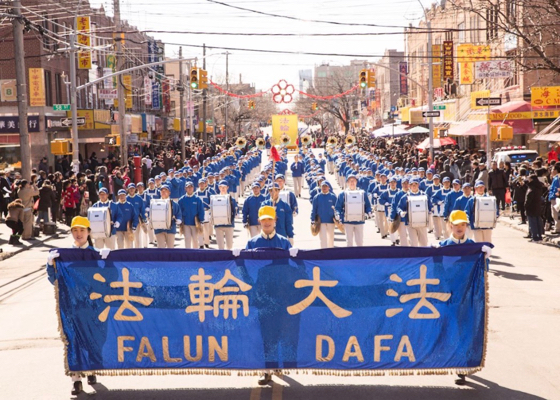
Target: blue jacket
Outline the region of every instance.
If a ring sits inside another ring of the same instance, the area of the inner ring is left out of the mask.
[[[172,223],[170,229],[167,230],[163,229],[155,229],[154,232],[156,235],[160,233],[176,234],[177,232],[177,226],[176,221],[178,220],[182,220],[182,216],[181,211],[179,206],[176,201],[171,201],[172,207]]]
[[[467,212],[467,205],[468,201],[474,196],[465,197],[464,195],[460,195],[455,202],[451,211],[460,210]]]
[[[245,201],[243,205],[242,214],[242,218],[243,224],[247,224],[254,226],[259,225],[258,212],[263,203],[267,199],[261,194],[256,197],[253,195],[249,196]]]
[[[265,206],[266,205],[275,207],[277,219],[276,224],[276,232],[282,236],[289,238],[294,238],[293,225],[293,218],[291,209],[289,205],[283,201],[279,199],[276,204],[270,199],[263,201],[262,205]]]
[[[429,185],[425,191],[426,195],[429,197],[432,203],[432,209],[429,211],[436,213],[436,216],[442,216],[444,207],[444,197],[442,194],[438,195],[436,194],[443,189],[443,186],[441,185],[436,186],[432,184],[433,185]],[[440,209],[436,210],[437,207],[440,206]],[[434,199],[435,195],[438,198]]]
[[[311,218],[311,222],[315,222],[316,215],[320,217],[321,223],[334,223],[335,210],[337,199],[336,195],[330,192],[326,194],[321,192],[316,195],[313,199],[312,206]]]
[[[277,248],[285,250],[289,250],[292,246],[287,238],[277,233],[270,239],[263,237],[261,233],[250,239],[247,244],[245,249],[247,250],[261,248]]]
[[[288,203],[293,213],[297,214],[298,212],[298,204],[297,199],[294,193],[293,192],[286,189],[282,190],[288,193]]]
[[[304,167],[303,162],[294,162],[290,167],[290,168],[292,172],[292,177],[302,177],[304,172]]]
[[[182,218],[181,219],[183,224],[189,226],[196,226],[195,217],[198,217],[200,223],[204,222],[204,207],[201,199],[194,194],[190,196],[186,194],[181,197],[177,202],[179,206]]]
[[[359,224],[365,224],[365,221],[356,221],[348,222],[344,220],[345,210],[345,193],[341,192],[338,196],[337,201],[335,207],[336,211],[339,215],[340,221],[346,224],[358,225]],[[366,193],[362,191],[363,196],[365,215],[371,213],[371,206],[370,202]]]
[[[467,238],[465,239],[460,243],[456,243],[453,239],[449,238],[439,242],[439,246],[442,247],[453,245],[463,244],[467,244],[476,243],[471,239]]]
[[[398,206],[398,211],[399,213],[404,212],[407,214],[400,220],[404,221],[407,226],[408,226],[408,196],[416,196],[425,195],[425,193],[419,190],[417,193],[407,192],[400,200]],[[432,207],[430,198],[428,196],[428,210],[431,210]]]
[[[170,198],[175,199],[177,199],[181,197],[185,192],[185,186],[184,182],[179,179],[175,178],[171,179],[167,179],[167,183],[170,187]]]
[[[139,221],[137,210],[130,202],[126,201],[124,203],[116,202],[117,211],[116,216],[114,221],[119,223],[121,225],[115,231],[127,231],[128,222],[131,222],[132,226],[132,229],[136,229]]]
[[[391,220],[395,220],[397,216],[398,212],[398,206],[401,199],[401,198],[405,196],[407,192],[403,191],[404,190],[399,190],[395,195],[392,201],[391,206],[391,211],[389,217]]]
[[[455,202],[459,197],[463,196],[463,192],[460,190],[458,191],[452,190],[446,195],[445,199],[444,210],[444,218],[447,219],[452,211],[454,210]]]
[[[385,208],[385,213],[386,217],[390,217],[391,213],[391,206],[393,202],[393,200],[399,191],[398,189],[393,190],[389,189],[387,190],[382,192],[378,200],[379,204],[383,205]]]
[[[556,193],[560,187],[560,174],[553,178],[551,185],[549,189],[548,200],[551,201],[556,198]]]
[[[138,215],[139,220],[142,221],[142,222],[146,220],[145,203],[142,197],[138,195],[134,195],[134,196],[127,195],[126,200],[128,202],[132,204],[135,208]]]

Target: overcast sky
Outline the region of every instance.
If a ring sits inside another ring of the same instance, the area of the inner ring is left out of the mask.
[[[188,46],[207,44],[207,55],[214,54],[207,59],[208,76],[217,82],[225,82],[225,56],[217,53],[226,52],[218,47],[296,52],[296,54],[279,54],[229,50],[229,70],[230,82],[237,83],[241,73],[243,82],[255,84],[258,89],[268,89],[282,78],[298,87],[298,70],[311,69],[323,63],[334,65],[347,65],[353,59],[368,59],[375,62],[387,49],[404,50],[402,29],[410,23],[417,25],[423,14],[419,0],[216,0],[228,5],[206,0],[121,0],[122,17],[141,30],[258,34],[257,36],[236,36],[181,33],[148,33],[166,44],[166,57],[177,56],[178,46],[173,44],[182,44],[184,57],[201,57],[202,49]],[[113,0],[89,0],[93,6],[103,5],[110,16],[113,10]],[[374,33],[382,35],[354,36],[308,36],[308,34],[333,34],[362,33]],[[312,22],[311,20],[330,21],[347,24],[368,24],[377,26],[354,26]],[[291,33],[298,36],[286,37],[261,36],[265,34]],[[288,16],[292,19],[263,15],[256,12]],[[257,12],[232,8],[227,5],[249,9]],[[306,55],[300,53],[320,53],[326,55]]]

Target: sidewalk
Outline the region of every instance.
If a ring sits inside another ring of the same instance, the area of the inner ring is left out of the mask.
[[[498,218],[498,222],[499,222],[510,227],[514,229],[528,234],[528,223],[526,224],[520,225],[521,219],[519,213],[512,213],[510,214],[509,209]],[[560,247],[560,234],[554,234],[547,230],[543,236],[543,240],[542,244],[554,247]]]
[[[52,235],[46,235],[42,233],[33,240],[24,240],[20,239],[21,244],[16,246],[8,244],[12,231],[4,222],[0,222],[0,248],[2,251],[0,254],[0,261],[4,260],[17,254],[25,250],[27,250],[40,245],[44,242],[51,239],[60,237],[58,235],[64,236],[68,234],[69,230],[67,226],[61,223],[58,224],[56,234]]]

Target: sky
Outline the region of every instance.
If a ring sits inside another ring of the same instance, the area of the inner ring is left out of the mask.
[[[404,50],[403,28],[410,24],[417,25],[423,15],[419,0],[208,0],[121,0],[121,16],[142,31],[166,31],[148,34],[166,43],[166,57],[177,57],[179,44],[183,45],[183,54],[185,58],[202,56],[202,48],[187,46],[207,44],[207,75],[217,83],[225,82],[226,59],[222,47],[242,49],[270,50],[295,53],[291,54],[229,50],[229,83],[238,83],[241,75],[243,83],[252,83],[260,90],[266,90],[283,78],[297,88],[299,80],[298,70],[311,69],[325,63],[332,65],[347,65],[354,59],[377,61],[387,49]],[[108,14],[112,16],[113,0],[90,0],[91,5],[96,7],[103,5]],[[349,33],[373,33],[377,35],[341,36]],[[251,36],[223,35],[225,33],[257,34]],[[287,34],[296,36],[264,36],[264,34]],[[337,34],[337,36],[308,36],[312,34]],[[274,14],[290,18],[276,17],[260,13]],[[330,21],[338,24],[324,23],[313,21]],[[320,53],[320,55],[307,55],[302,53]],[[206,34],[195,34],[191,32],[203,32]],[[221,33],[213,36],[207,33]],[[234,7],[249,9],[243,10]]]

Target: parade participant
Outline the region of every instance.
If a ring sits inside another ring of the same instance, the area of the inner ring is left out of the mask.
[[[201,199],[194,194],[194,185],[192,181],[187,181],[185,185],[186,193],[179,199],[178,204],[181,212],[182,222],[181,228],[184,236],[185,248],[197,248],[197,246],[204,249],[204,246],[199,244],[197,228],[197,224],[201,224],[204,219],[204,207]]]
[[[225,243],[225,247],[229,250],[231,250],[233,245],[233,237],[235,222],[235,216],[237,213],[237,203],[233,197],[228,193],[229,189],[229,183],[225,180],[219,181],[219,195],[224,196],[228,195],[228,200],[230,203],[230,219],[229,223],[219,224],[214,223],[214,227],[216,236],[216,241],[219,249],[222,250],[224,249],[224,241]]]
[[[389,186],[388,190],[382,192],[381,196],[379,197],[378,201],[384,208],[385,216],[388,222],[391,216],[391,207],[394,199],[399,190],[397,187],[397,180],[395,176],[392,176],[389,180]],[[397,245],[397,233],[395,232],[389,234],[393,246]]]
[[[149,215],[150,207],[150,203],[152,199],[160,199],[160,192],[158,188],[156,183],[157,179],[151,178],[148,181],[148,189],[144,193],[145,205],[145,209],[146,215]],[[148,233],[148,243],[155,243],[155,234],[153,229],[147,223]]]
[[[402,188],[397,192],[392,201],[391,206],[391,212],[389,217],[388,222],[393,223],[398,215],[398,205],[401,198],[406,195],[409,190],[409,179],[410,178],[406,177],[401,180],[401,184]],[[396,240],[396,244],[403,246],[408,246],[408,240],[407,231],[405,223],[401,221],[399,225],[397,230],[400,238]]]
[[[456,199],[451,211],[458,210],[466,211],[468,216],[467,208],[467,204],[472,197],[472,187],[470,183],[466,181],[462,187],[463,194]],[[473,233],[469,226],[469,228],[467,231],[467,236],[472,239]]]
[[[454,179],[452,182],[452,189],[445,198],[444,211],[444,220],[448,220],[450,214],[454,209],[455,202],[459,197],[463,195],[461,188],[461,184],[459,179]]]
[[[486,188],[484,183],[481,179],[475,182],[475,195],[469,198],[465,208],[465,211],[469,217],[471,230],[472,230],[475,242],[485,242],[492,243],[492,228],[474,228],[475,214],[475,197],[487,197]],[[499,216],[499,209],[497,206],[496,209],[497,216]]]
[[[118,212],[116,203],[109,200],[108,188],[101,188],[99,191],[99,201],[92,205],[93,208],[100,208],[105,207],[109,208],[111,219],[112,231],[110,237],[98,238],[94,238],[94,243],[95,247],[99,249],[106,248],[113,250],[115,249],[115,239],[116,231],[115,222],[114,218],[116,218]]]
[[[71,226],[71,232],[73,240],[72,248],[97,251],[93,246],[91,239],[89,235],[91,231],[90,226],[90,221],[85,217],[77,216],[72,219]],[[55,264],[54,260],[60,256],[59,252],[56,250],[51,250],[48,255],[47,260],[47,270],[48,280],[54,285],[56,278]],[[75,396],[79,394],[83,391],[83,386],[81,380],[81,375],[72,373],[71,376],[73,383],[71,394]],[[95,375],[87,375],[87,381],[89,385],[95,385],[97,380]],[[99,251],[102,258],[105,259],[109,253],[110,249],[103,249]],[[108,194],[107,190],[106,197]]]
[[[296,154],[294,158],[294,161],[290,167],[292,173],[292,177],[294,184],[294,189],[296,197],[301,197],[301,191],[303,182],[304,166],[300,159],[300,156]]]
[[[275,207],[269,206],[262,206],[258,211],[258,219],[260,226],[260,232],[249,240],[245,249],[268,248],[279,248],[285,250],[292,249],[292,245],[287,238],[277,233],[275,228],[277,219]]]
[[[444,177],[442,181],[443,183],[442,187],[438,190],[434,192],[432,197],[433,209],[433,213],[434,225],[441,224],[442,230],[442,238],[447,238],[450,234],[448,224],[446,223],[445,212],[446,202],[447,196],[453,191],[450,184],[452,180],[448,177]],[[437,220],[439,217],[439,221]]]
[[[443,194],[437,194],[444,188],[440,184],[440,176],[437,174],[433,176],[432,182],[430,185],[426,185],[427,189],[425,191],[426,195],[431,199],[432,205],[430,219],[432,222],[431,226],[433,227],[434,233],[436,240],[444,239],[444,223],[443,219],[444,207],[444,202],[445,200]]]
[[[312,205],[311,220],[311,224],[320,223],[319,237],[320,239],[321,248],[330,248],[334,247],[334,228],[335,208],[337,200],[335,194],[331,192],[330,184],[324,179],[321,184],[321,192],[314,197]]]
[[[451,227],[451,233],[450,237],[440,242],[439,246],[443,247],[445,246],[461,244],[475,243],[473,240],[468,238],[467,235],[469,220],[468,216],[464,211],[460,210],[455,210],[450,213],[449,220],[449,224]]]
[[[413,178],[410,182],[410,191],[400,199],[398,206],[398,211],[402,219],[405,222],[411,246],[416,247],[420,246],[424,247],[428,245],[427,226],[423,227],[412,227],[410,224],[410,217],[408,211],[408,198],[411,196],[418,196],[425,195],[425,193],[419,190],[419,178]],[[431,209],[431,202],[429,198],[426,212]]]
[[[147,242],[145,247],[142,241],[143,236],[142,234],[144,229],[148,230],[145,226],[146,219],[145,204],[144,200],[136,192],[136,187],[134,183],[130,183],[127,188],[128,194],[126,197],[126,201],[133,205],[138,216],[138,229],[135,230],[134,235],[134,247],[137,248],[147,247]]]
[[[171,189],[169,185],[163,185],[160,190],[161,199],[170,201],[170,206],[172,210],[172,215],[171,224],[169,229],[155,229],[155,233],[157,242],[157,248],[174,248],[175,237],[177,230],[177,225],[181,226],[182,220],[181,209],[177,203],[170,198],[171,193]]]
[[[134,233],[137,228],[139,220],[137,210],[131,203],[127,201],[127,195],[125,189],[120,189],[117,194],[118,195],[116,219],[114,226],[116,229],[116,238],[118,249],[129,248],[133,248],[134,242]]]
[[[210,196],[216,194],[213,190],[209,189],[207,183],[207,179],[202,177],[199,181],[199,187],[195,194],[196,196],[200,198],[203,204],[204,210],[204,219],[205,220],[201,221],[203,226],[203,233],[198,235],[199,247],[209,248],[210,239],[213,229],[211,222],[210,213]]]
[[[243,205],[242,212],[242,219],[244,227],[249,230],[249,237],[251,238],[257,235],[259,231],[259,211],[261,208],[262,204],[266,199],[261,193],[261,188],[259,183],[255,182],[251,187],[253,194],[246,199]]]
[[[269,190],[270,198],[262,203],[262,206],[271,206],[275,208],[276,214],[276,232],[282,236],[287,237],[289,241],[293,244],[293,239],[294,235],[293,228],[293,218],[292,211],[289,205],[280,198],[280,187],[277,183],[273,183]]]
[[[295,195],[293,191],[288,190],[285,186],[285,179],[284,175],[278,174],[275,177],[275,183],[279,184],[280,190],[280,198],[290,206],[293,215],[296,216],[298,213],[298,203]]]
[[[385,206],[379,202],[379,198],[384,191],[388,190],[387,175],[383,172],[379,174],[380,182],[374,188],[371,192],[372,194],[372,203],[374,203],[375,215],[375,220],[377,227],[382,239],[385,239],[388,235],[389,232],[387,220],[385,212]],[[371,184],[369,189],[371,190]]]
[[[344,224],[346,239],[346,243],[348,247],[354,246],[363,246],[363,235],[365,220],[370,216],[372,211],[370,202],[364,191],[357,189],[358,178],[354,175],[349,175],[346,180],[346,189],[341,193],[338,196],[335,208],[339,219]],[[358,193],[358,198],[361,197],[361,203],[351,204],[348,201],[350,194]],[[362,211],[364,214],[357,216],[360,218],[352,218],[352,220],[348,220],[349,211],[355,211],[351,214],[356,214],[356,211]],[[357,207],[359,210],[350,210],[350,207]]]

